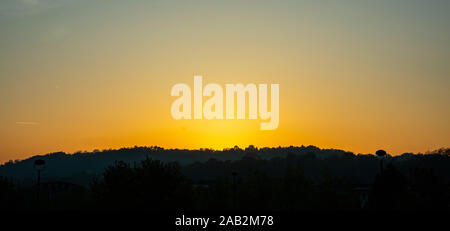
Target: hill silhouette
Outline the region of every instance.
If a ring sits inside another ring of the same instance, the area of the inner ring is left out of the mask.
[[[193,150],[181,149],[164,149],[156,146],[148,147],[134,147],[130,148],[123,148],[115,150],[108,150],[88,152],[78,152],[71,154],[61,152],[51,153],[44,155],[37,155],[27,159],[23,160],[10,161],[0,166],[0,175],[21,179],[34,175],[33,164],[36,159],[43,159],[48,163],[45,172],[43,172],[43,177],[67,177],[82,174],[101,174],[106,167],[112,164],[116,161],[122,161],[129,163],[140,162],[146,158],[150,158],[167,162],[175,161],[182,165],[205,161],[210,159],[223,160],[239,160],[257,148],[250,146],[245,149],[241,149],[237,147],[220,151],[208,149]],[[277,157],[284,157],[289,153],[301,155],[308,153],[312,153],[323,158],[329,155],[341,155],[348,153],[340,150],[324,149],[323,150],[313,146],[303,147],[269,148],[264,148],[257,150],[259,156],[264,159],[269,159]]]
[[[358,154],[332,149],[321,149],[313,146],[266,148],[258,148],[251,146],[244,149],[236,147],[222,151],[208,150],[191,150],[165,149],[157,147],[139,147],[69,154],[63,153],[54,153],[6,163],[0,167],[0,210],[33,210],[37,209],[56,210],[139,210],[153,211],[185,209],[194,210],[358,210],[364,209],[403,210],[450,210],[450,149],[441,149],[425,154],[405,154],[398,156],[390,156],[380,149],[376,154]],[[35,177],[39,168],[39,178]]]
[[[284,161],[297,162],[301,165],[307,177],[318,177],[324,171],[329,171],[333,176],[351,179],[360,184],[367,184],[373,179],[379,168],[378,158],[372,154],[357,154],[336,149],[321,149],[314,146],[258,148],[251,145],[244,149],[236,147],[219,151],[208,149],[193,150],[183,149],[165,149],[158,147],[137,147],[88,152],[78,152],[71,154],[60,152],[36,156],[23,160],[10,161],[0,166],[0,175],[8,178],[20,185],[32,185],[36,174],[33,165],[35,160],[42,159],[47,163],[42,175],[43,180],[62,180],[83,185],[88,185],[94,177],[100,176],[107,167],[119,161],[130,164],[135,164],[149,158],[167,163],[176,162],[182,166],[183,173],[195,180],[209,180],[220,176],[224,177],[229,175],[229,169],[239,169],[243,175],[256,170],[265,172],[273,176],[282,176],[285,168]],[[407,153],[397,156],[385,156],[386,162],[396,165],[402,173],[409,174],[410,169],[419,168],[433,168],[436,173],[445,177],[450,177],[450,149],[441,149],[425,154],[417,154]]]

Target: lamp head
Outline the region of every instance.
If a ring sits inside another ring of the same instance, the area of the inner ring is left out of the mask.
[[[38,159],[34,161],[34,168],[37,170],[43,170],[45,167],[45,160],[41,159]]]
[[[386,151],[382,150],[378,150],[377,152],[376,150],[376,155],[380,157],[386,156],[387,155]]]

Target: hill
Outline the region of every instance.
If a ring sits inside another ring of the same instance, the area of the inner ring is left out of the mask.
[[[166,162],[178,162],[182,167],[182,172],[194,180],[206,180],[221,176],[229,176],[231,169],[238,170],[244,175],[256,171],[262,171],[274,176],[281,176],[288,164],[296,163],[303,168],[306,176],[317,177],[327,172],[331,173],[333,176],[350,179],[355,182],[363,184],[370,181],[379,169],[379,160],[374,154],[357,154],[335,149],[322,149],[312,146],[265,148],[257,148],[252,146],[242,149],[236,147],[229,149],[225,149],[221,151],[206,149],[195,150],[165,149],[158,147],[138,147],[88,152],[80,152],[69,154],[62,152],[34,156],[24,160],[8,162],[0,166],[0,176],[6,176],[18,184],[25,185],[33,184],[36,173],[33,166],[36,159],[42,159],[46,161],[46,166],[41,179],[49,181],[62,180],[83,185],[88,185],[94,177],[100,177],[106,168],[119,160],[133,165],[147,158]],[[427,154],[414,154],[408,153],[398,156],[386,156],[386,163],[393,163],[407,175],[413,168],[432,168],[437,174],[450,178],[450,149],[441,149]]]

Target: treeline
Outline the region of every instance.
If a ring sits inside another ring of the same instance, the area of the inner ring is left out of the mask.
[[[341,179],[344,179],[356,185],[367,185],[372,183],[375,176],[379,171],[380,167],[380,158],[374,155],[356,155],[344,152],[340,153],[327,152],[319,155],[314,151],[310,151],[299,154],[295,154],[295,152],[289,152],[283,157],[278,156],[270,159],[261,158],[264,154],[257,151],[247,151],[240,160],[219,160],[212,158],[204,162],[197,162],[183,166],[182,170],[185,175],[192,179],[201,180],[210,180],[219,177],[227,177],[234,171],[241,176],[245,176],[255,171],[263,172],[272,177],[282,177],[285,173],[286,168],[294,166],[301,168],[305,176],[314,181],[321,178],[325,173]],[[383,158],[384,165],[392,164],[405,176],[411,178],[414,173],[415,169],[432,169],[436,174],[447,180],[450,180],[450,149],[441,149],[432,153],[424,154],[404,154],[400,156],[387,156]]]
[[[376,156],[372,154],[359,154],[333,149],[322,149],[312,146],[264,148],[258,148],[251,146],[244,149],[236,147],[219,151],[206,149],[194,150],[172,149],[165,149],[158,147],[142,147],[124,148],[116,150],[96,150],[92,152],[80,152],[69,154],[61,152],[38,156],[19,161],[10,161],[0,166],[0,176],[4,176],[20,187],[30,187],[35,184],[36,172],[34,168],[34,160],[41,159],[46,161],[45,169],[41,174],[43,181],[63,181],[88,187],[93,178],[101,176],[106,168],[118,161],[133,164],[149,158],[167,163],[172,162],[178,162],[182,167],[182,173],[194,181],[214,179],[218,177],[228,177],[231,168],[237,170],[240,176],[245,176],[250,171],[256,170],[266,172],[269,176],[279,177],[283,175],[287,162],[297,162],[303,169],[305,176],[314,179],[321,176],[324,171],[329,171],[331,175],[351,180],[356,184],[369,184],[373,179],[379,167],[379,162]],[[439,176],[450,177],[449,149],[441,149],[425,154],[405,154],[397,156],[387,156],[385,161],[396,165],[404,175],[410,175],[413,168],[433,168]]]
[[[212,159],[196,162],[186,165],[146,158],[139,162],[116,161],[105,169],[102,174],[94,176],[88,185],[82,186],[65,182],[43,181],[40,186],[24,187],[14,184],[9,178],[0,177],[0,203],[3,210],[113,210],[147,210],[151,211],[172,210],[276,210],[282,211],[299,210],[364,210],[383,209],[406,210],[449,210],[450,158],[448,149],[430,154],[383,158],[383,166],[379,157],[372,155],[355,155],[347,153],[329,156],[325,158],[312,152],[301,155],[288,152],[285,157],[276,157],[269,159],[260,158],[262,154],[256,149],[241,150],[244,154],[240,160],[224,160]]]

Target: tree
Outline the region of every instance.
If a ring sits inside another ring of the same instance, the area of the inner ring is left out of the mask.
[[[158,160],[146,159],[133,167],[122,161],[117,162],[113,165],[108,167],[103,174],[103,179],[94,181],[92,185],[92,190],[95,196],[97,202],[103,209],[122,210],[134,209],[143,210],[156,210],[188,207],[191,205],[192,187],[191,185],[180,172],[180,166],[176,163],[164,163]]]

